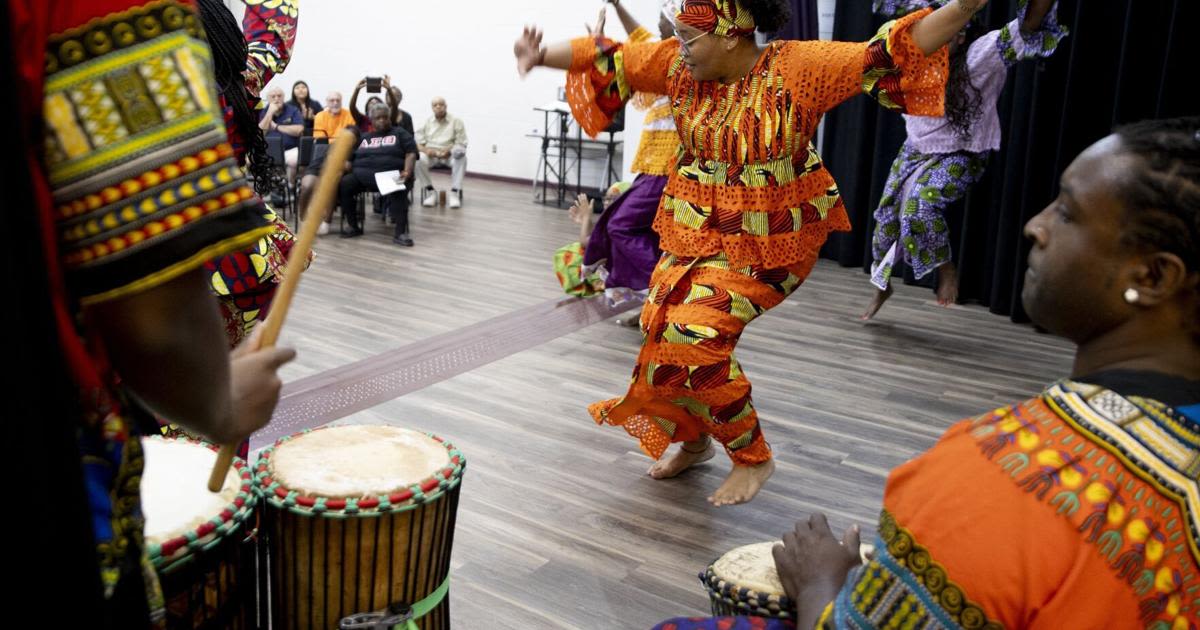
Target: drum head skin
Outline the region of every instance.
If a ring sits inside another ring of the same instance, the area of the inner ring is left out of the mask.
[[[152,436],[141,438],[145,464],[140,484],[146,551],[151,562],[159,572],[169,572],[192,561],[193,555],[222,544],[224,539],[237,531],[254,513],[257,501],[251,472],[245,461],[235,457],[220,492],[212,493],[207,488],[207,482],[217,458],[217,446],[193,438]]]
[[[241,487],[240,472],[231,466],[220,493],[212,493],[207,488],[208,478],[218,454],[203,444],[176,439],[144,439],[145,465],[141,483],[142,509],[145,521],[145,537],[147,544],[159,544],[194,530],[203,523],[216,517],[233,502]]]
[[[714,574],[742,588],[754,590],[762,594],[784,595],[785,591],[778,575],[771,549],[778,543],[774,542],[764,542],[742,546],[730,551],[717,560],[713,565]]]
[[[349,425],[328,428],[300,435],[278,446],[271,458],[272,475],[280,484],[303,495],[325,497],[359,497],[388,494],[413,485],[431,477],[450,463],[450,456],[445,445],[420,432],[389,426]]]

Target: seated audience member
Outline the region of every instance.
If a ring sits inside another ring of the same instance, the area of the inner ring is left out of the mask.
[[[1200,117],[1130,124],[1087,148],[1062,174],[1059,197],[1026,224],[1024,233],[1032,242],[1022,293],[1023,305],[1035,323],[1077,344],[1072,373],[1029,400],[988,411],[952,426],[930,450],[892,471],[886,485],[874,557],[864,565],[859,559],[856,527],[837,541],[822,514],[800,521],[775,549],[775,561],[786,592],[797,603],[796,628],[1197,628],[1196,578],[1200,575],[1200,241]],[[782,627],[783,622],[729,618],[667,621],[660,629]]]
[[[357,83],[350,99],[349,107],[358,127],[365,133],[374,131],[370,115],[364,115],[357,107],[357,100],[360,93],[367,85],[367,79],[363,78]],[[381,86],[383,93],[387,95],[387,104],[393,120],[396,118],[396,110],[399,102],[394,102],[391,93],[390,75],[385,75],[381,80]],[[379,96],[373,96],[368,97],[365,107],[369,113],[375,104],[384,104],[384,100]]]
[[[393,126],[398,126],[406,130],[415,138],[415,134],[412,117],[408,112],[400,108],[403,97],[401,90],[397,87],[390,84],[390,77],[384,76],[385,84],[389,87],[386,91],[388,105],[393,115],[392,120]],[[411,190],[414,186],[415,173],[405,181],[405,185]],[[420,154],[418,153],[417,160],[420,161]]]
[[[355,125],[355,121],[352,113],[342,107],[342,93],[334,91],[327,96],[324,110],[314,115],[313,136],[317,138],[333,138],[344,128]]]
[[[392,85],[388,91],[388,103],[394,112],[393,121],[393,126],[399,126],[403,128],[415,137],[415,132],[411,114],[400,108],[402,102],[403,96],[400,88]]]
[[[322,104],[317,100],[310,98],[310,88],[304,80],[294,82],[289,103],[295,107],[301,112],[304,123],[304,135],[308,136],[312,136],[315,116],[323,110]]]
[[[466,168],[467,135],[462,121],[448,114],[445,99],[438,97],[432,100],[433,117],[429,119],[417,130],[416,139],[419,151],[425,157],[417,163],[416,174],[423,198],[422,204],[427,207],[433,206],[436,198],[430,175],[430,167],[449,166],[451,170],[451,191],[449,205],[452,209],[461,207],[461,187]]]
[[[276,85],[267,90],[267,105],[260,115],[259,126],[266,138],[278,137],[281,141],[289,186],[295,181],[297,167],[299,139],[304,130],[303,114],[290,103],[285,102],[283,90]]]
[[[339,202],[350,229],[342,234],[346,237],[360,236],[363,232],[356,213],[355,195],[365,191],[379,192],[376,173],[391,171],[400,171],[396,179],[401,183],[410,177],[417,154],[417,147],[411,135],[401,127],[390,127],[391,111],[380,102],[371,111],[372,127],[378,130],[363,135],[354,153],[350,169],[341,179],[338,192]],[[408,231],[408,195],[402,190],[384,196],[385,205],[390,209],[395,225],[393,242],[399,245],[412,247],[413,243]]]
[[[301,190],[299,199],[301,220],[306,220],[308,215],[308,208],[322,169],[326,167],[328,152],[332,145],[319,145],[314,147],[313,156],[301,180]],[[318,229],[318,235],[324,235],[329,233],[329,226],[336,204],[336,200],[318,211],[322,222]],[[350,161],[346,161],[336,167],[341,173],[349,172],[350,166]],[[349,128],[354,134],[354,142],[357,144],[361,134],[356,126],[350,124]]]
[[[335,138],[342,129],[350,128],[356,135],[360,132],[355,123],[354,117],[350,111],[342,107],[342,93],[334,91],[327,96],[324,110],[318,113],[314,118],[313,138],[318,140]],[[319,164],[310,163],[306,168],[306,174],[301,180],[300,204],[302,213],[305,213],[321,168]],[[325,212],[326,224],[334,211],[331,205]],[[328,233],[328,225],[322,225],[319,229],[319,235]]]

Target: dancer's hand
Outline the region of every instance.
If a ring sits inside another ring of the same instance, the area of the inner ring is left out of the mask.
[[[777,570],[786,593],[798,606],[797,627],[812,627],[821,611],[837,594],[851,569],[861,564],[859,532],[857,525],[847,529],[840,542],[835,538],[824,515],[819,513],[797,522],[794,531],[784,535],[782,545],[777,545],[772,549]]]
[[[526,26],[523,30],[521,37],[514,43],[514,54],[516,58],[519,74],[522,78],[527,75],[529,71],[540,64],[544,53],[541,48],[542,32],[535,26]]]
[[[268,423],[280,397],[282,382],[277,373],[281,367],[295,358],[295,349],[276,347],[261,349],[262,336],[265,326],[261,322],[250,337],[230,353],[230,369],[233,424],[229,433],[236,439],[230,439],[227,443],[237,443]]]
[[[599,14],[596,24],[594,28],[586,24],[585,27],[590,37],[604,37],[604,29],[606,22],[606,6],[602,5]]]
[[[592,204],[588,196],[584,193],[580,193],[575,202],[569,209],[570,217],[577,223],[582,223],[587,216],[592,213]]]

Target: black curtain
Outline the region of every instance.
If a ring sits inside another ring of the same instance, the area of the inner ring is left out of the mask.
[[[788,24],[775,36],[781,39],[792,40],[814,40],[819,37],[818,6],[817,0],[791,0],[791,18]]]
[[[1003,134],[1003,148],[989,157],[987,173],[964,200],[948,211],[955,260],[960,272],[960,297],[1018,321],[1028,321],[1019,301],[1028,245],[1022,235],[1023,224],[1057,196],[1058,176],[1078,153],[1120,124],[1145,119],[1198,113],[1200,106],[1188,98],[1193,80],[1184,63],[1196,61],[1195,43],[1187,44],[1188,30],[1200,17],[1200,4],[1194,0],[1068,0],[1059,4],[1059,21],[1072,31],[1049,60],[1023,62],[1012,70],[998,105]],[[827,115],[823,149],[826,165],[838,182],[855,230],[831,236],[821,255],[844,265],[869,269],[872,220],[891,163],[905,138],[902,118],[860,95]],[[837,40],[860,41],[869,38],[884,21],[872,15],[867,0],[842,0],[837,7],[834,36]],[[1015,16],[1017,0],[992,0],[982,15],[988,28],[998,28]],[[937,275],[931,273],[920,283],[933,287]],[[904,270],[906,283],[914,282],[910,271]]]

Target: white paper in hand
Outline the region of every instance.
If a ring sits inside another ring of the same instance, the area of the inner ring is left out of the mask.
[[[401,191],[405,191],[406,187],[402,181],[399,181],[400,175],[400,170],[387,171],[375,173],[375,180],[381,195],[386,195]]]

